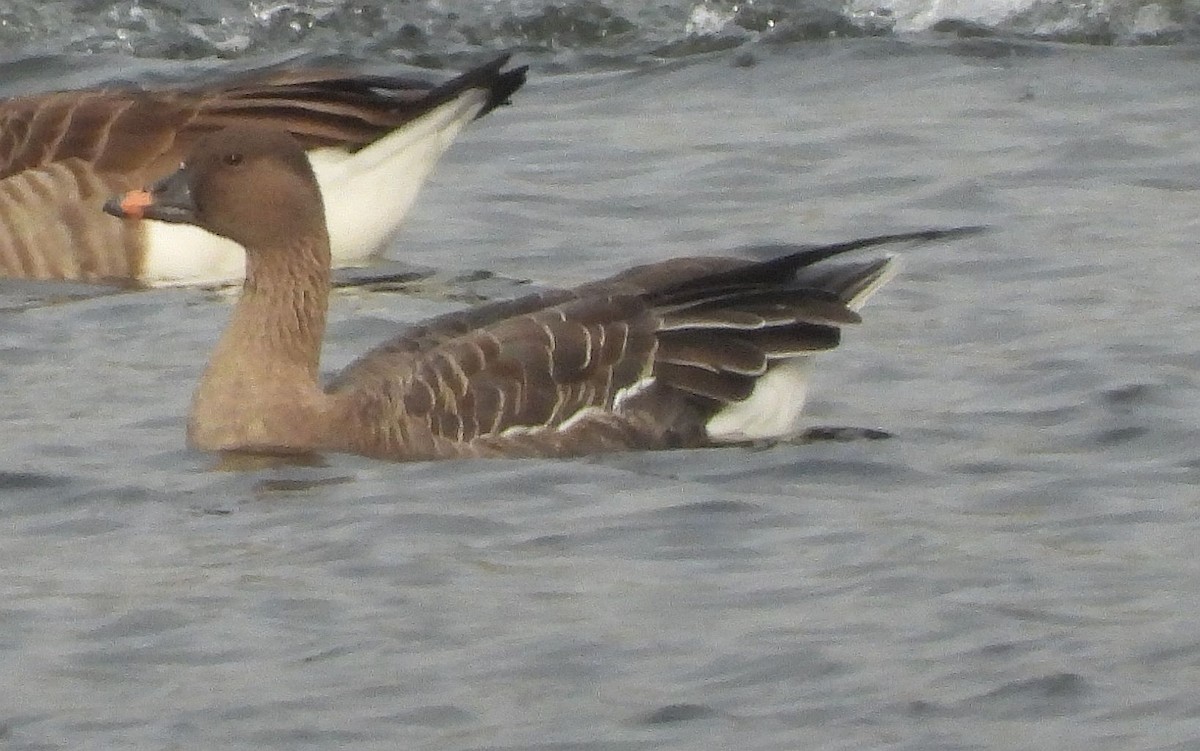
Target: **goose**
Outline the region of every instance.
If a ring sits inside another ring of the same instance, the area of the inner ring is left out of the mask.
[[[682,258],[637,267],[573,289],[545,292],[440,316],[410,328],[359,358],[322,387],[318,369],[330,290],[330,248],[319,183],[300,144],[285,132],[257,127],[233,127],[199,139],[180,170],[149,188],[114,196],[104,206],[114,216],[196,225],[245,246],[247,265],[241,295],[194,392],[187,428],[189,446],[205,451],[279,455],[342,452],[398,461],[480,457],[565,457],[624,450],[700,447],[792,436],[799,430],[810,355],[838,345],[842,327],[860,322],[859,308],[894,272],[893,256],[833,264],[826,261],[847,251],[903,240],[941,240],[977,230],[970,227],[889,235],[824,246],[782,246],[778,256],[761,262],[730,258]]]
[[[326,68],[262,71],[195,87],[170,90],[105,89],[49,93],[0,101],[0,277],[72,280],[146,286],[235,283],[245,276],[244,252],[237,244],[195,226],[121,222],[99,211],[108,196],[145,185],[173,171],[200,136],[234,124],[269,125],[289,131],[308,152],[324,201],[335,265],[360,265],[388,243],[434,165],[464,126],[504,103],[525,81],[526,67],[507,68],[506,54],[437,86],[400,76],[373,75]]]

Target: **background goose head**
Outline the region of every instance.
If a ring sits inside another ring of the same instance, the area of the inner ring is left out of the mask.
[[[286,238],[325,236],[322,200],[314,173],[301,145],[286,131],[264,127],[234,126],[201,137],[181,167],[145,191],[134,191],[108,201],[104,209],[115,216],[153,219],[171,223],[192,224],[243,245],[251,255],[286,243]]]

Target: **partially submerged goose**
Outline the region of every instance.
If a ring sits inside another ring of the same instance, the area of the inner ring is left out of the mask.
[[[348,452],[397,461],[487,456],[567,456],[615,450],[693,447],[791,435],[798,431],[809,354],[837,346],[841,327],[860,321],[857,310],[890,275],[892,258],[834,264],[826,260],[854,249],[896,241],[946,238],[973,230],[933,230],[816,247],[783,246],[784,254],[767,261],[709,258],[680,259],[639,267],[576,289],[545,293],[438,317],[411,328],[357,360],[322,388],[317,369],[330,287],[330,253],[318,182],[300,146],[284,132],[254,128],[231,128],[200,140],[181,170],[146,191],[133,191],[109,201],[105,209],[117,215],[196,225],[245,245],[248,264],[242,295],[195,392],[188,425],[189,444],[199,449],[264,453]]]
[[[236,124],[270,125],[290,132],[308,152],[324,202],[334,265],[359,264],[386,245],[439,157],[466,123],[502,104],[525,81],[525,67],[505,69],[506,55],[437,86],[403,77],[370,75],[333,70],[273,71],[194,88],[162,91],[106,90],[60,92],[0,101],[0,277],[130,282],[149,285],[226,282],[243,278],[244,254],[237,244],[193,226],[121,222],[97,210],[108,196],[148,184],[174,170],[200,136]]]

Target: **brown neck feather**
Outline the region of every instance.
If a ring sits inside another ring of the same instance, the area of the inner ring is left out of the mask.
[[[322,413],[327,403],[318,381],[320,351],[325,328],[330,281],[328,240],[323,238],[284,246],[247,252],[247,277],[230,322],[213,353],[193,400],[189,434],[192,444],[204,449],[305,450],[316,448],[321,440]]]
[[[287,362],[308,372],[315,385],[326,321],[330,282],[330,268],[328,242],[307,241],[292,247],[248,254],[247,271],[242,293],[222,342],[237,343],[242,350],[254,349],[261,361]]]

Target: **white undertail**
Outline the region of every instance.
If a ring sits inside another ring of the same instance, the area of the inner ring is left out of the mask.
[[[782,438],[797,435],[802,428],[802,413],[807,396],[809,378],[812,371],[812,354],[772,361],[765,375],[758,378],[749,397],[742,401],[730,404],[716,413],[706,424],[706,431],[711,441],[729,443]],[[859,311],[870,297],[897,273],[899,265],[897,256],[888,256],[888,262],[865,286],[846,302],[848,308]]]

